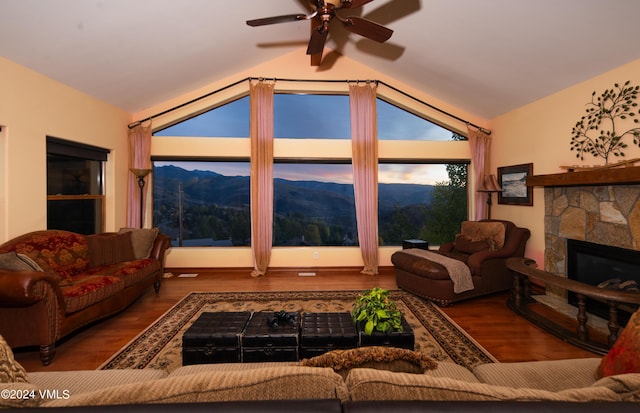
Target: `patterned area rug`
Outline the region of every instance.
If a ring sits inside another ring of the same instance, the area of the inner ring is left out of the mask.
[[[306,291],[304,292],[262,292],[240,293],[194,292],[188,295],[158,319],[128,344],[99,367],[99,369],[146,368],[162,369],[170,372],[182,365],[181,349],[183,332],[193,323],[202,312],[213,311],[289,311],[312,312],[351,311],[353,303],[361,291]],[[498,361],[435,305],[428,301],[403,291],[391,291],[390,295],[414,331],[415,339],[415,350],[426,353],[437,360],[454,362],[470,369],[479,364]]]

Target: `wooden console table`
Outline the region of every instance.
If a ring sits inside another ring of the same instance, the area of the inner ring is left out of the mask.
[[[636,311],[640,302],[640,293],[627,292],[616,290],[599,288],[577,281],[557,276],[535,268],[535,261],[525,258],[511,258],[507,260],[506,265],[514,274],[514,285],[508,301],[508,307],[524,318],[549,332],[570,343],[584,349],[603,355],[607,353],[609,349],[617,340],[621,327],[618,323],[618,309],[624,309],[631,312]],[[529,305],[536,301],[531,298],[530,283],[532,278],[568,291],[574,292],[578,298],[577,323],[577,329],[573,331],[559,325],[535,312]],[[607,325],[609,332],[606,343],[595,341],[590,338],[587,323],[588,317],[586,311],[586,298],[592,298],[607,304],[609,308],[609,317]]]

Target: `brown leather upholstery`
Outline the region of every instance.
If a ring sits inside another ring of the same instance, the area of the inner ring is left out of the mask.
[[[150,257],[158,260],[160,264],[144,279],[123,288],[111,295],[76,311],[67,311],[59,277],[54,273],[47,272],[13,271],[0,270],[0,333],[11,347],[40,346],[41,359],[44,365],[50,364],[55,352],[55,344],[62,337],[92,322],[116,313],[122,310],[153,285],[158,291],[164,270],[164,254],[170,246],[170,238],[160,233],[156,238]],[[0,252],[10,251],[15,247],[16,239],[27,239],[29,234],[25,234],[0,246]],[[40,237],[48,231],[38,231],[33,233]]]
[[[505,223],[505,242],[503,247],[495,251],[485,250],[470,254],[466,254],[455,250],[453,242],[443,244],[437,252],[464,262],[468,265],[471,271],[474,289],[458,294],[454,293],[453,284],[444,266],[401,250],[394,253],[391,258],[395,268],[396,278],[399,287],[420,296],[444,305],[470,298],[510,289],[513,284],[512,274],[506,267],[505,262],[508,257],[523,257],[525,252],[526,244],[530,236],[530,231],[525,228],[521,228],[509,221],[491,220]]]

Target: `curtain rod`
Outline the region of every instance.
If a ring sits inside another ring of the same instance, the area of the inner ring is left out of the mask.
[[[278,78],[252,77],[247,77],[233,83],[168,109],[138,121],[136,121],[128,125],[129,129],[148,121],[184,107],[238,85],[238,84],[256,79],[286,82],[323,83],[359,83],[374,82],[377,84],[381,84],[405,96],[438,112],[458,121],[473,127],[489,135],[491,134],[491,131],[461,118],[411,95],[381,80],[344,80],[328,79],[324,80],[318,79],[300,79]]]

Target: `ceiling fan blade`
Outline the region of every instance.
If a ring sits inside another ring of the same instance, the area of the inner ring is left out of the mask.
[[[394,31],[371,21],[361,18],[353,16],[340,20],[346,29],[352,32],[381,43],[389,39]]]
[[[289,15],[284,15],[265,18],[256,19],[252,20],[247,20],[246,24],[253,27],[274,24],[290,22],[303,20],[307,20],[309,17],[303,14],[293,14]]]
[[[360,7],[374,0],[351,0],[351,4],[348,6],[343,7],[346,8],[355,8]]]
[[[324,46],[327,38],[328,32],[324,26],[320,25],[319,27],[313,30],[308,46],[307,53],[309,55],[314,55],[323,52]]]

